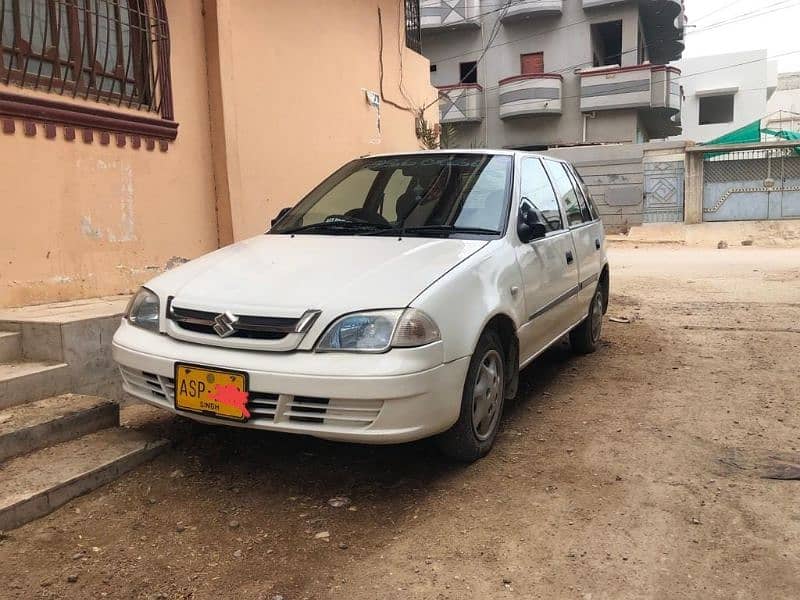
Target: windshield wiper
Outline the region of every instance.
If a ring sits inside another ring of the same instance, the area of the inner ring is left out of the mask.
[[[275,232],[279,234],[292,234],[316,231],[345,232],[349,232],[369,230],[382,230],[391,228],[391,225],[376,224],[357,221],[338,221],[326,222],[322,222],[314,223],[294,228]]]
[[[461,227],[450,225],[436,225],[406,226],[399,225],[388,229],[382,229],[366,234],[367,235],[398,234],[402,237],[402,235],[410,233],[420,233],[447,234],[458,233],[487,235],[501,235],[501,231],[486,228],[472,227]]]

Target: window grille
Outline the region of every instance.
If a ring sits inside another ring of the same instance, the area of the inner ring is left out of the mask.
[[[86,100],[98,101],[160,114],[165,119],[173,119],[169,75],[169,31],[163,0],[0,0],[0,82]]]
[[[419,0],[405,0],[405,19],[406,41],[406,46],[416,52],[421,53],[421,35],[420,12],[420,4]]]

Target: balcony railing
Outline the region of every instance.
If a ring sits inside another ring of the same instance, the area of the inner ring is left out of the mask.
[[[505,23],[523,20],[533,17],[558,14],[562,13],[563,0],[511,0],[502,20]]]
[[[649,107],[651,102],[651,87],[652,65],[639,65],[632,67],[605,67],[585,70],[581,72],[581,110],[585,112],[591,111]]]
[[[684,31],[686,22],[683,0],[638,0],[641,26],[648,45],[649,61],[654,64],[665,64],[680,59],[684,49]],[[582,0],[584,10],[618,4],[621,0]]]
[[[562,95],[563,77],[558,74],[530,74],[511,77],[499,81],[499,115],[501,119],[526,115],[538,115],[561,114],[562,108]]]
[[[681,71],[673,67],[646,64],[632,67],[615,67],[584,70],[581,74],[581,111],[586,112],[625,109],[639,109],[651,138],[661,138],[680,133],[680,122],[679,118],[682,100],[682,94],[679,82]]]
[[[484,99],[483,88],[477,84],[461,84],[457,85],[439,87],[440,123],[474,123],[481,122],[484,117]]]
[[[480,28],[480,0],[421,0],[420,8],[421,12],[421,27],[424,32],[447,29],[466,28]]]

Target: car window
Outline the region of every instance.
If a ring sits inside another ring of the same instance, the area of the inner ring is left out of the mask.
[[[363,158],[350,163],[332,175],[289,211],[269,232],[282,233],[357,235],[392,234],[401,227],[404,235],[417,236],[447,236],[465,229],[465,235],[499,234],[504,230],[507,220],[514,160],[510,155],[440,153]]]
[[[550,181],[540,159],[526,158],[522,160],[521,171],[521,185],[520,189],[521,201],[521,209],[528,208],[536,215],[539,221],[547,227],[548,231],[557,231],[563,229],[563,224],[561,214],[556,196]]]
[[[567,172],[560,162],[545,160],[545,164],[557,194],[565,209],[568,225],[573,226],[579,225],[583,223],[583,217],[578,199],[578,195],[574,188]]]
[[[577,192],[578,200],[580,206],[583,219],[583,222],[590,222],[595,219],[592,215],[588,204],[586,195],[583,189],[578,182],[575,170],[567,165],[563,165],[569,175],[574,188]]]
[[[592,196],[586,183],[581,175],[577,170],[573,169],[573,173],[577,179],[580,188],[587,202],[593,220],[600,219],[600,214]]]

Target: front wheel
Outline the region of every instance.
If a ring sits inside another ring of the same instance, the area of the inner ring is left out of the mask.
[[[580,354],[588,354],[594,352],[599,345],[602,329],[604,301],[601,286],[598,286],[591,303],[588,316],[583,322],[570,332],[570,340],[573,350]]]
[[[466,462],[473,462],[489,452],[496,437],[503,408],[505,391],[505,363],[502,344],[497,333],[490,330],[483,333],[477,345],[469,366],[462,395],[462,401],[459,419],[451,429],[439,436],[438,441],[442,452],[452,458]]]

